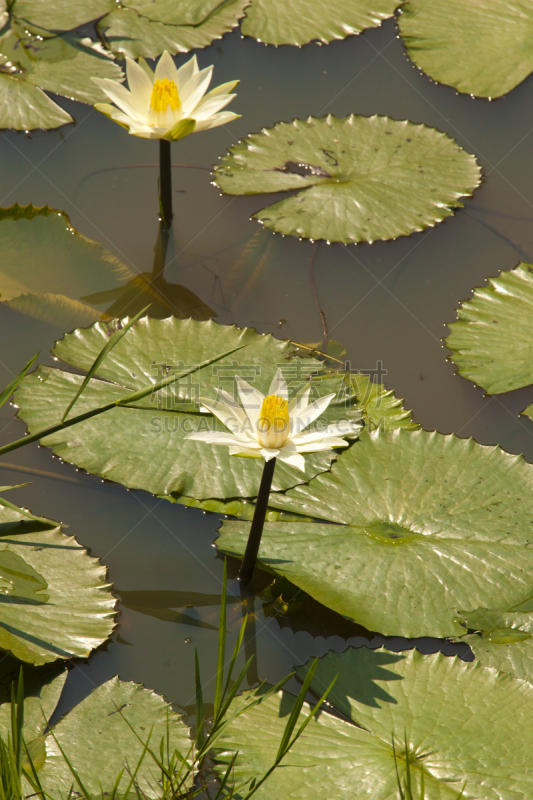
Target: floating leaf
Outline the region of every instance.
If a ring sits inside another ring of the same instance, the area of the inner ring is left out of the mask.
[[[113,10],[116,6],[115,0],[83,0],[83,2],[72,2],[72,0],[54,0],[53,5],[47,0],[15,0],[13,11],[14,16],[19,20],[29,25],[50,31],[68,31],[81,26],[104,15]]]
[[[369,376],[361,374],[351,375],[346,379],[337,379],[337,384],[333,383],[330,391],[335,391],[337,396],[331,403],[324,413],[324,420],[330,422],[342,416],[354,420],[357,414],[364,422],[367,430],[372,431],[377,429],[390,430],[401,428],[408,430],[416,430],[419,426],[411,420],[411,412],[403,407],[402,400],[396,397],[392,391],[386,389],[384,385],[373,381]],[[326,379],[322,382],[327,385]]]
[[[242,33],[263,42],[276,45],[288,44],[300,46],[314,40],[318,40],[327,43],[336,39],[343,39],[348,36],[360,33],[367,28],[379,26],[386,19],[391,17],[401,0],[342,0],[332,0],[327,5],[316,0],[292,0],[291,4],[278,0],[253,0],[246,12],[246,17],[242,24]]]
[[[266,393],[278,365],[283,367],[292,391],[303,385],[309,373],[321,368],[318,361],[296,359],[286,364],[292,344],[257,334],[254,330],[172,318],[157,320],[144,318],[123,339],[98,369],[99,380],[92,379],[79,402],[80,412],[120,398],[132,390],[138,390],[183,367],[199,363],[239,345],[247,345],[239,354],[239,361],[233,356],[182,381],[141,404],[142,408],[119,408],[42,440],[65,460],[130,487],[142,488],[160,495],[179,493],[198,499],[246,497],[256,496],[262,472],[262,460],[231,457],[227,448],[184,439],[194,429],[208,430],[213,424],[213,416],[199,412],[198,396],[214,399],[214,388],[219,385],[232,393],[237,373]],[[16,396],[22,416],[35,431],[56,423],[84,379],[70,372],[45,367],[24,380]],[[65,362],[80,369],[88,370],[113,330],[105,323],[96,323],[91,329],[75,331],[57,344],[53,353]],[[305,473],[282,464],[278,466],[274,479],[274,489],[285,489],[328,469],[336,454],[330,451],[307,456]]]
[[[471,194],[480,183],[480,169],[474,157],[467,153],[445,134],[426,126],[379,116],[367,117],[352,115],[341,120],[330,115],[322,119],[295,120],[247,137],[243,142],[233,146],[214,171],[215,182],[225,194],[240,195],[288,191],[290,196],[254,214],[254,218],[279,233],[346,243],[393,239],[434,225],[453,213],[452,209],[460,206],[459,197]]]
[[[530,44],[533,34],[533,10],[529,0],[433,0],[429,3],[424,0],[408,0],[402,7],[402,12],[398,20],[401,34],[410,57],[416,65],[436,81],[451,85],[462,92],[484,97],[498,97],[513,89],[533,71],[533,55]]]
[[[422,431],[366,432],[351,448],[341,454],[329,473],[316,477],[310,484],[270,498],[271,506],[321,519],[327,522],[267,522],[258,558],[267,568],[288,578],[318,601],[369,629],[386,634],[412,636],[451,636],[465,632],[454,619],[458,610],[482,606],[503,608],[530,583],[533,575],[533,550],[526,546],[533,541],[533,468],[520,457],[454,437]],[[242,556],[250,526],[241,522],[224,522],[217,545],[223,553]]]
[[[98,23],[98,30],[106,39],[112,52],[134,58],[142,57],[156,58],[165,50],[174,54],[208,46],[213,41],[220,38],[236,26],[251,0],[205,0],[198,2],[191,0],[124,0],[120,8],[110,13]]]
[[[100,316],[99,312],[78,300],[82,296],[98,290],[122,289],[125,283],[134,279],[134,274],[99,244],[88,239],[74,230],[66,213],[48,207],[16,206],[0,210],[0,300],[23,312],[68,329],[80,324],[88,324]],[[36,270],[36,257],[40,267]]]
[[[133,772],[144,749],[127,721],[144,743],[150,738],[151,748],[158,754],[163,739],[171,757],[176,749],[185,757],[191,745],[187,727],[160,696],[134,683],[121,681],[116,676],[97,688],[81,703],[60,720],[53,728],[55,740],[49,735],[46,740],[46,763],[38,774],[44,788],[53,798],[61,795],[66,798],[74,780],[59,749],[59,744],[77,771],[88,791],[97,795],[110,792],[121,769],[125,771],[120,786],[125,787],[129,780],[128,768]],[[141,790],[149,798],[160,798],[160,773],[151,756],[147,754],[136,777]]]
[[[91,306],[65,296],[48,293],[37,293],[35,294],[22,294],[5,303],[7,306],[41,321],[56,325],[64,330],[70,330],[77,325],[88,325],[99,319],[102,315]]]
[[[73,537],[64,535],[60,528],[38,523],[8,508],[0,507],[0,648],[13,653],[16,657],[34,664],[43,664],[59,658],[84,657],[108,638],[113,628],[113,617],[115,602],[105,578],[106,570],[79,545]]]
[[[533,266],[521,262],[517,267],[494,278],[489,278],[487,286],[474,289],[473,298],[464,302],[458,310],[458,320],[448,326],[451,332],[445,341],[452,354],[449,358],[460,368],[458,373],[482,386],[490,395],[505,392],[533,383],[533,345],[530,334],[533,324]]]
[[[57,663],[36,667],[25,664],[23,668],[23,675],[25,695],[24,704],[24,737],[28,743],[36,739],[41,735],[43,728],[43,712],[46,719],[51,717],[58,703],[67,675],[64,663]],[[6,740],[8,735],[11,731],[11,688],[13,683],[17,684],[20,674],[21,662],[8,654],[4,654],[0,660],[0,736]]]
[[[501,800],[508,797],[525,798],[533,794],[533,773],[530,769],[533,753],[533,736],[529,722],[533,709],[533,687],[504,674],[438,654],[426,657],[414,650],[407,657],[382,650],[351,649],[341,654],[329,653],[319,662],[311,687],[318,697],[338,674],[328,700],[346,719],[321,711],[264,786],[257,793],[257,800],[292,796],[307,800],[331,797],[340,800],[371,798],[393,800],[399,798],[397,776],[403,785],[408,760],[414,796],[435,800],[456,800],[466,782],[465,797],[481,800]],[[235,774],[236,783],[266,772],[273,761],[295,698],[281,692],[242,715],[230,725],[219,745],[226,750],[218,757],[225,765],[237,750]],[[310,711],[305,704],[299,723]],[[302,678],[308,665],[296,671]],[[420,793],[423,774],[425,794]]]
[[[463,636],[460,640],[468,644],[481,664],[509,673],[519,679],[526,680],[533,684],[533,614],[511,611],[495,611],[479,607],[475,612],[462,612],[465,627],[477,632]]]
[[[14,25],[0,40],[0,127],[21,130],[29,130],[37,128],[54,128],[73,121],[72,117],[49,98],[42,89],[90,104],[103,99],[101,91],[91,80],[92,76],[121,81],[123,73],[118,65],[96,45],[86,39],[82,41],[68,34],[51,38],[35,38]]]
[[[175,749],[185,755],[191,746],[188,729],[161,697],[137,684],[122,681],[115,677],[97,688],[55,724],[51,734],[45,735],[47,723],[56,705],[67,673],[65,671],[50,683],[45,684],[41,690],[25,701],[25,732],[30,744],[45,743],[44,757],[38,767],[38,775],[45,792],[53,798],[67,798],[74,779],[60,751],[60,746],[77,772],[88,791],[97,796],[110,793],[121,770],[125,773],[119,787],[125,789],[144,749],[137,736],[144,742],[150,737],[150,745],[158,755],[162,738],[168,744],[171,757]],[[137,775],[141,790],[147,798],[160,797],[158,769],[151,756],[147,754]],[[0,696],[0,733],[5,735],[10,723],[9,695],[5,689]],[[30,677],[33,686],[36,682],[38,672],[31,672]],[[28,682],[25,674],[25,689]]]
[[[13,206],[5,208],[0,208],[0,222],[7,219],[16,220],[22,219],[31,220],[38,216],[42,216],[47,217],[51,215],[63,214],[68,219],[65,213],[52,208],[47,205],[41,207],[37,207],[30,204],[23,206],[16,203]]]
[[[31,130],[37,128],[49,129],[58,127],[67,123],[73,122],[73,118],[38,88],[27,82],[16,77],[0,72],[0,128],[12,128],[16,130]]]

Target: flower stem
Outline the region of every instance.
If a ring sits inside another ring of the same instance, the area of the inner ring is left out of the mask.
[[[276,459],[273,458],[265,462],[264,468],[247,544],[243,559],[239,573],[239,579],[245,587],[248,585],[252,577],[256,560],[260,545],[275,467]]]
[[[163,227],[168,231],[171,225],[173,216],[172,205],[172,187],[171,164],[171,145],[170,141],[163,139],[159,139],[160,153],[160,198]]]

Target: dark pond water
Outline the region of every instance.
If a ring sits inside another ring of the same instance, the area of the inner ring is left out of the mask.
[[[353,246],[319,245],[314,268],[318,295],[331,337],[343,343],[354,368],[373,369],[382,361],[387,387],[395,390],[422,426],[496,445],[533,461],[533,423],[517,414],[533,400],[533,387],[490,399],[454,372],[440,341],[459,301],[488,277],[513,267],[520,259],[516,245],[533,252],[533,183],[531,170],[533,143],[533,79],[528,79],[507,97],[493,102],[457,95],[453,89],[435,85],[408,62],[391,20],[378,29],[328,46],[270,48],[234,33],[197,54],[202,67],[214,62],[216,83],[242,78],[233,107],[243,117],[230,125],[173,144],[173,162],[209,167],[241,136],[295,117],[376,113],[436,126],[480,159],[486,180],[463,210],[434,229],[392,242]],[[146,684],[186,709],[193,703],[193,657],[198,647],[208,701],[213,698],[218,606],[224,565],[212,545],[220,518],[104,482],[59,461],[47,449],[31,446],[10,454],[0,468],[3,485],[30,480],[32,485],[9,496],[38,514],[58,519],[109,568],[109,577],[129,606],[159,608],[168,621],[122,605],[119,625],[110,642],[72,670],[61,707],[66,708],[112,675]],[[61,101],[78,121],[56,132],[0,133],[0,206],[31,203],[65,209],[77,230],[102,244],[138,273],[151,270],[157,233],[157,143],[134,138],[87,106]],[[310,243],[277,237],[276,257],[250,282],[250,273],[233,269],[244,244],[259,227],[248,216],[266,204],[263,197],[223,198],[211,184],[208,170],[174,168],[176,243],[165,273],[167,280],[187,286],[217,313],[219,322],[245,325],[303,342],[318,341],[323,333],[309,279]],[[313,603],[289,618],[266,615],[260,600],[255,599],[255,631],[247,646],[257,654],[257,676],[273,683],[310,656],[368,642],[363,631]],[[63,331],[0,305],[0,376],[3,386],[38,349],[43,363],[53,363],[48,351]],[[24,427],[9,406],[0,411],[2,444],[22,435]],[[229,604],[230,644],[242,618],[239,603]],[[185,612],[212,627],[200,627],[173,620],[188,602],[195,606]],[[433,639],[418,642],[427,653],[443,644]],[[40,263],[36,254],[35,271],[53,273],[54,264]],[[228,593],[239,595],[233,564]],[[387,639],[390,648],[408,647],[406,639]],[[374,647],[386,638],[372,637]]]

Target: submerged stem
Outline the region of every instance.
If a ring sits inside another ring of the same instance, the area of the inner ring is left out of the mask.
[[[173,215],[172,206],[172,187],[171,164],[171,154],[170,141],[163,139],[159,139],[160,153],[160,196],[163,227],[168,231],[171,225]]]
[[[273,477],[276,459],[273,458],[265,462],[264,468],[249,535],[248,541],[239,573],[239,579],[244,586],[248,585],[252,577],[262,535]]]
[[[169,242],[171,225],[173,216],[172,201],[171,148],[170,141],[163,139],[159,139],[160,157],[159,197],[160,205],[160,219],[158,239],[156,243],[154,262],[152,270],[152,280],[159,278],[163,278]]]

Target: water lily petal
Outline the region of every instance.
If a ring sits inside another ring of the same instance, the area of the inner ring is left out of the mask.
[[[169,139],[171,141],[176,141],[190,135],[196,128],[196,120],[189,118],[183,118],[170,128],[168,129],[163,138]]]
[[[246,428],[246,423],[250,424],[248,419],[238,404],[231,406],[218,395],[215,405],[203,399],[202,404],[228,428],[232,433],[242,435]]]
[[[206,442],[210,444],[225,445],[235,446],[235,445],[240,444],[238,437],[228,432],[210,431],[205,431],[203,432],[191,433],[184,437],[185,439]]]
[[[138,62],[138,64],[144,71],[151,81],[152,85],[153,85],[155,78],[154,72],[148,64],[145,59],[141,57]]]
[[[182,91],[191,78],[199,72],[196,54],[177,70],[177,76],[178,80],[177,82],[178,90],[181,96]]]
[[[268,393],[270,395],[277,395],[288,401],[288,390],[286,381],[283,376],[281,368],[278,368],[272,381]]]
[[[151,127],[147,125],[143,125],[133,120],[130,124],[129,130],[129,134],[137,136],[141,138],[152,139],[159,139],[163,138],[163,134],[156,129],[155,130]]]
[[[109,79],[91,78],[113,102],[119,108],[124,112],[141,123],[146,123],[146,113],[140,113],[136,105],[135,99],[131,93],[123,85]]]
[[[240,117],[241,115],[230,112],[221,112],[206,120],[198,121],[195,131],[211,129],[230,122]]]
[[[225,94],[229,95],[233,90],[239,83],[241,81],[237,80],[225,83],[218,86],[213,89],[206,94],[203,99],[201,105],[205,102],[219,95]]]
[[[251,448],[245,448],[237,446],[233,447],[233,446],[229,448],[229,455],[234,456],[257,458],[262,458],[258,450],[255,450]]]
[[[279,456],[281,451],[277,449],[267,449],[263,448],[259,450],[261,455],[265,461],[268,461]]]
[[[231,411],[243,430],[247,427],[248,418],[241,406],[235,398],[223,389],[217,388],[217,400],[226,404],[229,411]]]
[[[279,460],[285,463],[302,471],[305,471],[305,460],[302,456],[297,453],[286,453],[281,451],[278,456]]]
[[[166,79],[173,82],[178,86],[178,71],[174,63],[172,56],[165,50],[161,56],[156,66],[155,75],[155,80],[162,80]]]
[[[206,119],[212,117],[232,101],[237,95],[221,95],[218,97],[213,98],[206,102],[202,101],[194,110],[194,115],[197,120]]]
[[[293,413],[291,417],[291,422],[295,423],[298,422],[299,424],[295,426],[295,433],[298,433],[319,417],[325,410],[331,401],[336,395],[335,393],[319,398],[311,403],[307,407]]]
[[[353,435],[359,433],[362,427],[361,425],[354,425],[346,421],[339,421],[326,426],[319,430],[311,432],[296,433],[290,437],[295,444],[303,444],[321,440],[332,436],[341,437],[349,435]]]
[[[213,127],[217,127],[213,125],[213,119],[211,117],[205,120],[196,120],[195,132],[199,132],[211,129]]]
[[[131,122],[131,118],[119,111],[116,107],[106,103],[96,103],[94,108],[109,118],[129,131]]]
[[[252,425],[253,432],[257,432],[257,424],[264,396],[260,392],[238,376],[236,376],[236,381],[240,399],[244,410],[248,417]]]
[[[328,450],[339,447],[346,447],[350,443],[341,438],[335,437],[330,437],[319,442],[314,442],[306,444],[297,444],[296,449],[298,453],[307,453],[327,451]]]
[[[183,108],[183,114],[186,116],[193,116],[194,111],[207,89],[212,77],[213,65],[195,74],[183,89],[180,97]]]
[[[138,102],[137,110],[148,112],[153,85],[152,82],[146,73],[136,62],[129,58],[126,58],[126,68],[128,85],[130,92],[134,95]]]
[[[288,408],[290,416],[291,414],[300,412],[308,406],[308,400],[311,388],[309,383],[307,385],[298,391],[294,397],[290,400]]]

